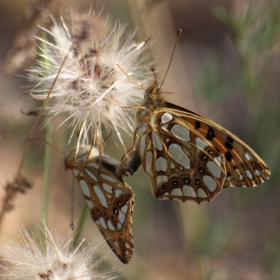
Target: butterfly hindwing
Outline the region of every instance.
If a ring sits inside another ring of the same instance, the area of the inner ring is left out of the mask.
[[[174,115],[165,112],[156,115],[155,123],[152,130],[150,126],[145,129],[145,133],[140,138],[138,146],[141,159],[145,172],[149,175],[153,188],[155,196],[161,199],[178,199],[183,201],[188,200],[193,200],[199,203],[203,201],[211,201],[214,196],[220,192],[226,176],[225,171],[225,162],[218,149],[210,142],[205,142],[197,135],[192,132],[192,127],[180,123],[180,119]]]
[[[187,110],[186,111],[169,108],[160,108],[152,112],[151,123],[146,123],[138,142],[137,147],[145,172],[149,175],[153,188],[155,196],[161,199],[166,199],[193,200],[199,203],[203,201],[209,201],[223,189],[230,186],[243,187],[250,187],[258,185],[269,178],[270,173],[265,164],[256,154],[253,150],[238,138],[223,128],[211,121]]]
[[[81,189],[91,214],[93,220],[106,240],[108,244],[123,263],[127,263],[131,260],[133,253],[133,243],[131,230],[132,226],[132,216],[134,200],[132,191],[122,180],[118,178],[110,171],[105,168],[102,164],[102,157],[98,156],[90,159],[68,158],[66,161],[66,166],[71,169]],[[101,157],[101,164],[99,163]]]

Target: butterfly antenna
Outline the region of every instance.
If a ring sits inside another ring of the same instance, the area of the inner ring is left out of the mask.
[[[72,176],[72,185],[71,200],[71,215],[70,228],[73,232],[74,229],[74,221],[73,223],[74,217],[74,176]]]
[[[182,29],[179,29],[177,33],[177,35],[174,47],[173,48],[172,54],[170,60],[169,64],[167,68],[167,70],[160,86],[159,85],[159,89],[161,88],[169,71],[171,63],[172,62],[175,51],[176,48],[180,37],[182,34]]]

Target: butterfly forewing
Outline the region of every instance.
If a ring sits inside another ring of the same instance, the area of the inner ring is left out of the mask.
[[[71,169],[81,189],[91,214],[92,219],[96,224],[109,245],[122,262],[127,263],[131,260],[133,253],[133,243],[131,230],[132,224],[132,216],[134,200],[132,191],[122,180],[118,178],[110,171],[105,168],[102,164],[102,157],[98,156],[94,158],[88,159],[70,156],[66,161],[66,167]],[[106,160],[109,159],[107,155]]]
[[[223,186],[225,188],[230,186],[241,187],[253,187],[258,185],[269,179],[270,173],[266,165],[260,157],[247,145],[240,139],[228,131],[217,124],[201,116],[199,116],[189,111],[185,113],[180,111],[173,110],[180,115],[184,122],[192,126],[195,131],[203,136],[207,140],[213,143],[214,146],[218,148],[225,159],[226,167],[226,173],[227,177]]]

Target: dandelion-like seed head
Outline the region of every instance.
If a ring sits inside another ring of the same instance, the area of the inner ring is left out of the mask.
[[[132,106],[138,105],[143,100],[144,90],[138,85],[148,86],[152,78],[150,68],[151,64],[147,62],[147,56],[142,55],[148,40],[141,42],[137,44],[133,41],[135,34],[127,35],[126,26],[117,21],[113,21],[109,16],[105,19],[93,14],[73,17],[71,32],[63,20],[61,26],[55,21],[51,30],[44,30],[53,37],[54,43],[41,39],[39,58],[36,67],[29,71],[29,79],[37,84],[31,92],[32,96],[38,99],[46,99],[49,90],[56,77],[60,67],[61,69],[50,96],[50,101],[47,109],[49,116],[53,117],[62,113],[66,113],[66,117],[62,124],[69,121],[69,126],[75,131],[79,132],[78,145],[90,143],[102,146],[102,128],[108,132],[115,132],[122,143],[121,129],[129,133],[134,127],[132,116],[133,110]]]
[[[71,250],[72,239],[70,234],[63,238],[58,231],[49,231],[45,224],[44,225],[41,231],[34,232],[30,235],[24,228],[21,228],[20,233],[20,244],[12,242],[10,249],[11,255],[2,262],[1,267],[6,272],[0,275],[2,279],[28,280],[32,279],[41,280],[87,280],[114,279],[109,272],[101,273],[97,271],[97,268],[104,259],[96,259],[95,254],[97,246],[96,245],[84,246],[82,242],[75,250]],[[44,238],[44,232],[46,235]]]

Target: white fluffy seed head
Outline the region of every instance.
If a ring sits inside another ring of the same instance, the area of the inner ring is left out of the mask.
[[[37,84],[30,93],[34,98],[44,100],[47,96],[49,90],[61,66],[62,68],[52,91],[47,109],[50,117],[66,113],[65,121],[74,130],[79,132],[78,146],[82,144],[93,143],[102,146],[102,129],[104,128],[108,133],[115,132],[122,143],[120,129],[129,133],[134,127],[131,115],[135,109],[121,107],[134,106],[141,103],[145,92],[137,83],[147,87],[153,78],[150,69],[151,64],[147,62],[147,56],[143,57],[143,52],[146,48],[147,42],[142,42],[137,44],[133,43],[134,34],[127,35],[126,26],[118,21],[114,22],[108,17],[104,19],[95,15],[74,17],[70,31],[64,21],[60,26],[56,21],[50,30],[45,30],[55,43],[41,39],[39,58],[34,68],[30,70],[28,75],[30,80]]]
[[[0,279],[19,280],[35,279],[64,280],[72,279],[75,280],[105,279],[109,280],[115,278],[107,272],[103,273],[98,272],[97,268],[104,259],[96,260],[95,255],[97,246],[89,245],[85,246],[81,243],[75,250],[71,251],[71,245],[73,241],[70,234],[66,237],[61,235],[58,231],[52,230],[50,232],[44,223],[43,228],[30,234],[22,227],[20,231],[20,244],[11,241],[11,243],[7,251],[3,251],[1,269]],[[11,253],[9,257],[5,253]],[[44,233],[46,237],[44,238]]]

